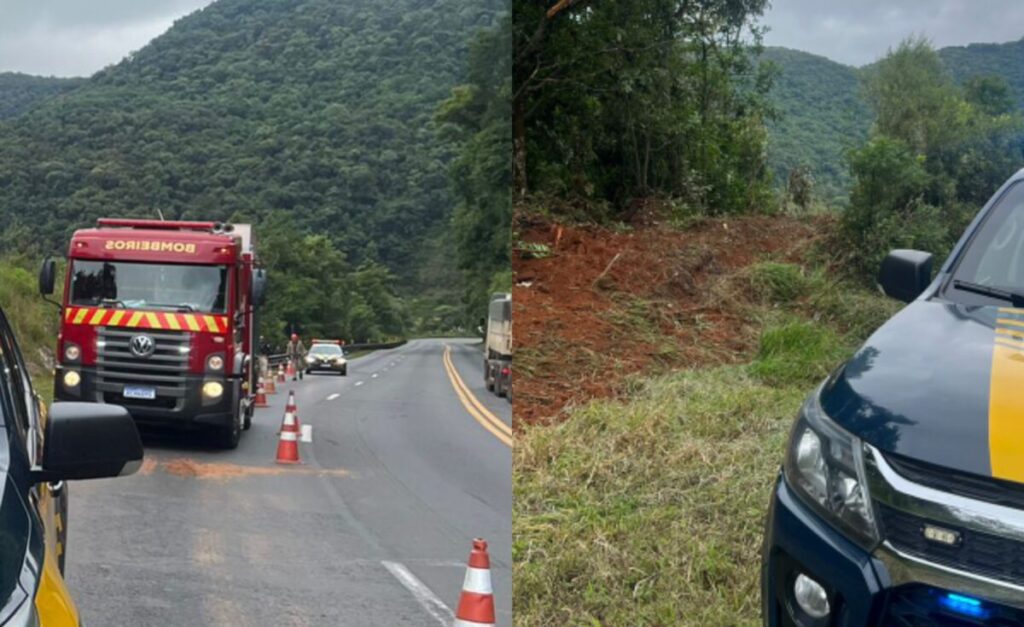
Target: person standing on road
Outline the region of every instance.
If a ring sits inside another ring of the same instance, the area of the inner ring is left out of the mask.
[[[305,364],[306,348],[297,334],[293,333],[287,347],[286,352],[288,358],[291,362],[294,369],[293,382],[297,379],[302,379],[305,368]]]
[[[259,357],[258,361],[260,369],[259,374],[261,378],[270,374],[269,370],[269,357],[271,353],[271,348],[265,337],[261,335],[259,339],[259,344],[258,348],[259,352]]]

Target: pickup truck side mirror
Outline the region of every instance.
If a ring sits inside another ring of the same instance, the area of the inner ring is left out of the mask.
[[[931,281],[933,254],[921,251],[902,249],[898,249],[890,252],[882,263],[878,280],[885,294],[893,298],[909,303],[916,299],[927,288]]]
[[[133,419],[125,408],[115,405],[95,403],[57,402],[52,405],[47,421],[43,455],[43,469],[32,472],[35,482],[43,482],[111,477],[133,474],[141,465],[144,453],[140,437]]]
[[[56,263],[53,258],[47,257],[43,262],[40,269],[38,282],[40,294],[45,296],[53,294],[55,286],[56,270]]]

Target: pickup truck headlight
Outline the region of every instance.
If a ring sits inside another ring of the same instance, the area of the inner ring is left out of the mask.
[[[878,542],[878,532],[863,471],[863,449],[861,441],[835,424],[826,414],[820,404],[820,388],[804,403],[791,435],[784,471],[788,483],[805,502],[826,520],[868,551],[873,550]]]
[[[305,359],[306,362],[310,364],[314,363],[316,360],[316,358],[312,356],[306,356]]]

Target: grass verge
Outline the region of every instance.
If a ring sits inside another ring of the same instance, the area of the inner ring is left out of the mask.
[[[56,307],[44,301],[39,294],[36,275],[22,263],[11,261],[0,261],[0,303],[8,320],[13,328],[22,353],[27,363],[36,390],[48,402],[52,401],[53,391],[52,363],[60,317]]]
[[[517,625],[760,625],[758,581],[760,543],[770,491],[780,466],[789,429],[803,398],[829,370],[839,363],[897,307],[879,295],[828,277],[825,272],[771,261],[752,265],[716,287],[761,328],[759,350],[749,363],[692,369],[634,380],[622,400],[598,400],[571,410],[563,423],[521,426],[514,453],[514,599]],[[638,333],[652,334],[652,325],[636,310],[619,322],[636,319]]]

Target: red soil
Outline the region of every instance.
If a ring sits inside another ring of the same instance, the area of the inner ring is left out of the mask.
[[[528,423],[558,419],[565,408],[593,399],[617,396],[628,376],[646,371],[734,361],[749,356],[756,343],[756,331],[736,305],[715,295],[714,283],[761,259],[796,260],[818,230],[807,220],[773,216],[709,219],[685,230],[646,225],[624,233],[593,226],[564,226],[519,214],[516,221],[521,242],[548,245],[551,255],[537,259],[520,245],[512,258],[516,284],[513,295],[516,342],[515,419]]]

